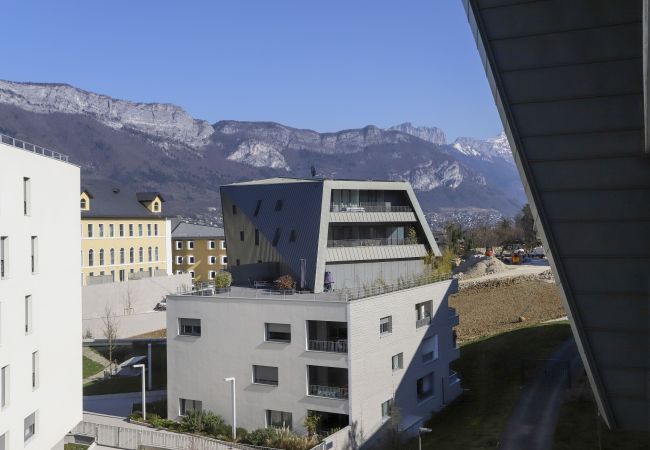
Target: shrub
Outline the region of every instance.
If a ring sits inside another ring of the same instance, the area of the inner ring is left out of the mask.
[[[247,434],[245,443],[252,444],[250,445],[266,446],[270,445],[274,440],[275,436],[275,432],[273,428],[259,428]]]
[[[182,430],[187,432],[194,433],[198,433],[203,431],[203,413],[200,411],[188,411],[184,417],[183,415],[181,422],[181,426]]]
[[[281,276],[276,280],[274,282],[276,289],[281,290],[291,290],[295,289],[296,283],[292,277],[292,276],[288,274],[286,275]]]
[[[232,280],[232,276],[229,272],[223,271],[219,271],[215,276],[214,282],[216,288],[226,288],[231,286]]]
[[[229,435],[230,428],[225,422],[222,417],[213,413],[207,410],[203,415],[203,427],[202,431],[212,435],[216,437],[222,435],[226,436]]]
[[[314,414],[310,412],[304,419],[304,426],[308,433],[308,436],[313,436],[317,434],[318,427],[320,423],[320,416]]]

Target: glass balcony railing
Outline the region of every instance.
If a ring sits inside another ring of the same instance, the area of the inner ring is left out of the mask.
[[[383,203],[361,203],[357,205],[347,204],[332,204],[330,207],[330,212],[408,212],[413,212],[413,209],[409,206],[400,206]]]
[[[342,387],[327,386],[315,385],[309,385],[309,395],[321,397],[341,399],[348,399],[348,388]]]
[[[308,349],[312,351],[330,352],[339,353],[347,353],[347,340],[332,341],[318,340],[308,340]]]
[[[328,240],[328,247],[332,248],[343,247],[363,247],[382,246],[405,245],[414,245],[423,243],[417,238],[363,238],[361,239],[346,239]]]

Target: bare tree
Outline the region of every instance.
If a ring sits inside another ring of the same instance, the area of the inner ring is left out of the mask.
[[[130,283],[126,283],[126,288],[124,292],[123,299],[124,297],[124,306],[125,304],[124,311],[125,315],[129,315],[133,313],[134,312],[133,301],[133,295]]]
[[[115,345],[114,341],[117,339],[118,335],[119,324],[117,316],[109,303],[106,303],[102,317],[101,316],[103,327],[102,331],[104,336],[108,341],[109,360],[111,365],[110,369],[112,373],[113,358],[112,358]]]

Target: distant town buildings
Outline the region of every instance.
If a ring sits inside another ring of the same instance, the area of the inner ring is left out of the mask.
[[[0,146],[0,449],[63,449],[63,437],[82,419],[81,314],[81,289],[79,283],[79,200],[80,168],[68,163],[65,155],[2,135]]]
[[[81,188],[80,200],[81,218],[81,247],[82,285],[88,285],[138,279],[171,274],[171,228],[169,220],[163,215],[164,198],[159,192],[134,192],[105,181],[86,182]]]
[[[395,415],[399,431],[415,431],[430,415],[461,394],[460,377],[448,367],[459,355],[452,328],[458,324],[458,315],[448,305],[447,298],[458,286],[447,274],[437,274],[424,263],[427,255],[440,253],[409,183],[277,178],[222,186],[221,193],[229,270],[236,284],[226,290],[203,284],[185,295],[168,295],[167,318],[168,354],[168,416],[175,419],[192,410],[211,410],[232,421],[230,384],[222,380],[232,377],[236,380],[237,424],[248,429],[285,426],[303,433],[305,418],[315,418],[321,434],[350,426],[350,438],[358,444],[385,431]],[[273,282],[282,276],[283,284]]]
[[[172,223],[172,265],[174,274],[189,273],[193,281],[198,282],[213,280],[218,271],[225,269],[228,265],[224,233],[223,228],[188,223],[175,219]]]

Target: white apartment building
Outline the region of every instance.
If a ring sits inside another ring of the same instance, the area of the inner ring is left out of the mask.
[[[32,449],[36,450],[63,449],[63,437],[82,419],[81,352],[81,289],[79,285],[79,199],[80,172],[78,167],[68,163],[65,155],[1,135],[0,150],[0,450]]]
[[[424,257],[429,252],[440,254],[409,183],[307,179],[271,179],[225,186],[221,188],[228,256],[236,286],[222,293],[211,287],[199,287],[189,294],[169,296],[167,313],[168,359],[168,415],[175,419],[191,409],[211,410],[232,423],[231,386],[223,378],[236,378],[237,425],[250,429],[284,425],[303,433],[305,418],[310,414],[320,417],[319,429],[324,433],[349,426],[357,446],[379,435],[399,408],[399,430],[413,430],[461,393],[460,379],[448,365],[460,356],[452,328],[458,324],[458,314],[448,306],[448,296],[457,289],[457,282],[447,276],[425,275]],[[267,282],[282,274],[291,274],[298,283],[298,291],[276,292]]]

